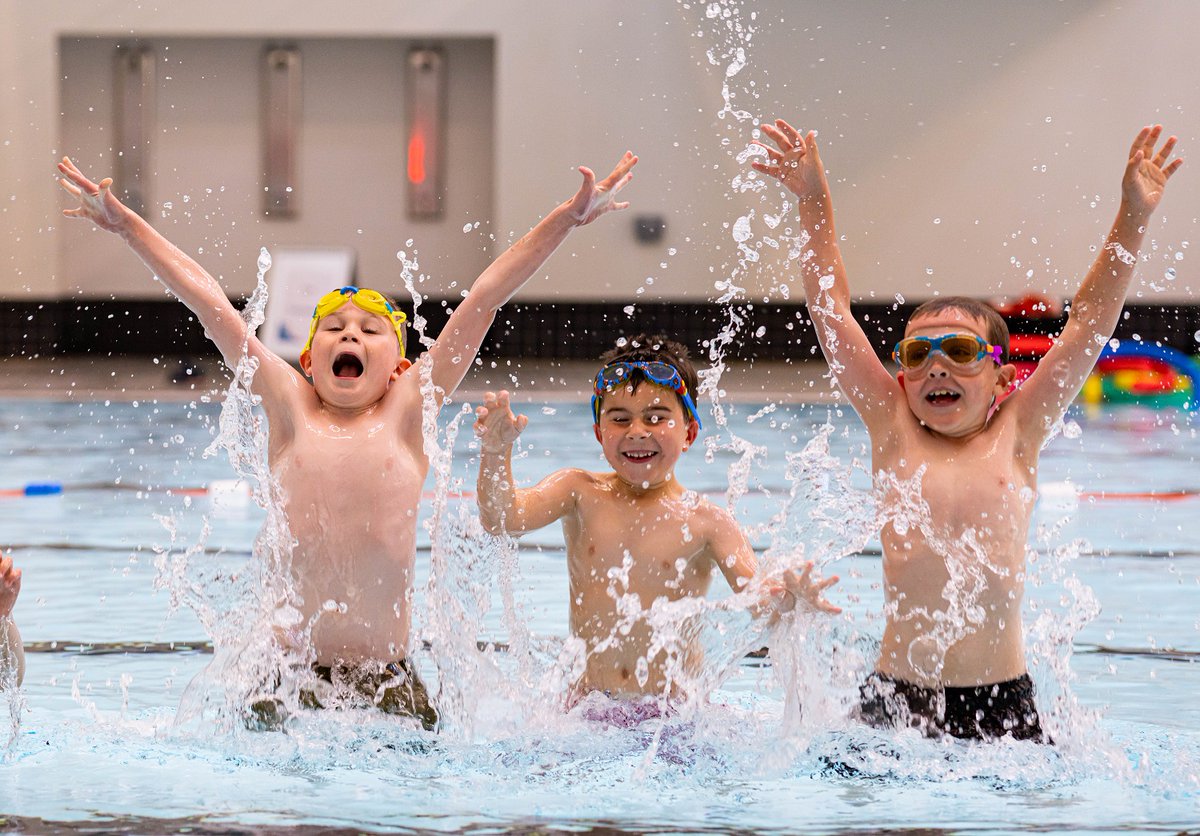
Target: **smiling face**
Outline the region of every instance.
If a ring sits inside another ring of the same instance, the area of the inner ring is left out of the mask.
[[[400,358],[400,349],[395,330],[389,321],[381,315],[366,311],[353,304],[346,304],[319,320],[313,338],[311,350],[301,355],[301,366],[305,374],[311,377],[318,396],[325,404],[344,409],[361,409],[378,402],[386,392],[389,384],[410,366],[410,361]]]
[[[1015,375],[1015,367],[1011,365],[1000,366],[988,358],[972,366],[957,364],[940,352],[934,351],[924,365],[916,369],[901,369],[897,376],[911,411],[922,424],[938,434],[955,438],[969,436],[984,428],[995,400],[1007,391]],[[987,341],[986,322],[953,307],[909,320],[904,337],[938,337],[958,333],[975,335]]]
[[[679,457],[694,441],[699,429],[696,421],[686,415],[677,395],[670,389],[641,379],[636,387],[631,384],[617,387],[603,396],[595,432],[606,459],[618,477],[635,490],[647,490],[659,487],[673,480],[673,471]]]

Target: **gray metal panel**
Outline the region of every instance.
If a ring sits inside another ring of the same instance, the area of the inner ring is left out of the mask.
[[[446,64],[443,51],[438,48],[414,48],[409,52],[406,69],[407,116],[407,166],[408,214],[411,219],[435,219],[441,215],[444,183],[444,128],[445,118]]]
[[[118,46],[114,65],[116,105],[114,109],[115,120],[116,152],[114,178],[118,193],[124,203],[143,217],[148,199],[151,166],[149,157],[155,120],[156,90],[155,55],[148,46]]]
[[[297,48],[269,48],[265,53],[264,76],[264,108],[263,155],[265,198],[263,211],[267,216],[293,218],[298,215],[297,173],[298,137],[301,113],[301,56]]]

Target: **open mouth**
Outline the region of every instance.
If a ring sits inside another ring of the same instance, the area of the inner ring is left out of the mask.
[[[335,377],[340,378],[357,378],[361,376],[364,370],[361,360],[352,354],[348,353],[344,353],[338,355],[335,359],[332,368]]]
[[[626,460],[636,464],[647,463],[656,457],[659,453],[652,451],[626,451],[621,454]]]
[[[952,404],[961,398],[961,394],[947,389],[939,389],[929,392],[925,397],[926,401],[932,405],[941,406]]]

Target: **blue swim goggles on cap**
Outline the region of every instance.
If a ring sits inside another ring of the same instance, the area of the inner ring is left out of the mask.
[[[697,409],[678,370],[668,363],[660,361],[618,361],[607,365],[598,372],[594,381],[594,393],[591,403],[595,423],[599,424],[600,416],[601,396],[629,382],[634,374],[639,374],[652,383],[671,389],[681,398],[686,414],[696,420],[698,428],[702,428]]]
[[[934,338],[921,336],[905,338],[894,345],[893,358],[903,369],[912,370],[920,368],[930,361],[934,352],[940,353],[957,366],[969,368],[990,356],[999,366],[1002,362],[1003,348],[992,345],[977,335],[966,333],[953,333]]]

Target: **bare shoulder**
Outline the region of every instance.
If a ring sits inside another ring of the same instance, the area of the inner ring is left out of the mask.
[[[740,532],[740,525],[730,510],[713,502],[693,491],[686,491],[680,501],[681,515],[685,517],[694,534],[705,539],[719,539],[732,533]]]
[[[1030,408],[1031,393],[1018,389],[1003,400],[989,419],[989,430],[996,436],[1006,436],[1011,438],[1014,455],[1036,459],[1043,445],[1052,433],[1056,422],[1043,410]]]
[[[316,410],[320,404],[312,384],[299,372],[279,356],[265,349],[255,354],[259,364],[251,384],[254,394],[259,397],[269,423],[272,442],[286,442],[295,432],[296,427],[306,414]]]

